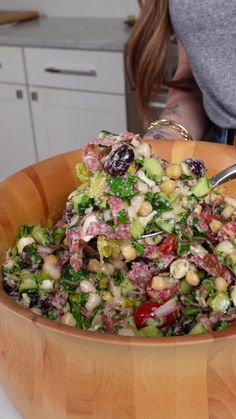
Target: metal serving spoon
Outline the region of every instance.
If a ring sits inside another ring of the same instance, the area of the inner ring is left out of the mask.
[[[210,182],[212,186],[211,190],[227,182],[236,178],[236,164],[233,165],[225,169],[209,179]],[[162,230],[159,231],[158,229],[158,231],[151,233],[143,235],[139,238],[142,239],[151,238],[157,236],[164,233],[163,232]]]

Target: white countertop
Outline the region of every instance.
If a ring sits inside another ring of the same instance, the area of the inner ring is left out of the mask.
[[[0,419],[22,419],[22,418],[10,402],[1,386],[0,387]]]
[[[0,26],[0,45],[31,47],[82,49],[89,50],[123,52],[129,36],[131,32],[131,28],[124,24],[123,20],[119,18],[70,18],[50,17],[44,18],[42,17],[38,19],[11,25]]]

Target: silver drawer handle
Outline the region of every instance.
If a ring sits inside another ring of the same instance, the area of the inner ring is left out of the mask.
[[[47,67],[46,69],[45,67],[45,72],[53,73],[58,74],[75,75],[84,76],[88,76],[93,77],[97,76],[97,72],[93,69],[87,70],[78,70],[62,69],[54,67]]]

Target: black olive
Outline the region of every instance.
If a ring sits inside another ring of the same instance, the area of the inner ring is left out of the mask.
[[[63,220],[66,224],[70,224],[70,223],[72,219],[75,214],[74,208],[72,203],[68,203],[67,202],[66,207],[63,213]]]
[[[9,295],[14,295],[17,289],[17,286],[8,279],[5,279],[4,277],[3,284],[3,288],[5,292]]]
[[[40,298],[39,294],[37,290],[31,290],[27,292],[27,294],[30,299],[30,306],[29,306],[30,308],[35,307],[39,307],[40,305]]]
[[[121,146],[114,151],[110,153],[110,154],[108,158],[104,165],[104,170],[108,173],[113,177],[120,176],[124,175],[127,171],[129,167],[133,162],[135,156],[133,148],[129,145],[125,144],[122,144]]]
[[[190,171],[193,176],[198,177],[196,178],[203,177],[205,174],[207,169],[203,161],[199,159],[190,158],[192,159],[187,159],[183,162],[187,165],[188,170]]]

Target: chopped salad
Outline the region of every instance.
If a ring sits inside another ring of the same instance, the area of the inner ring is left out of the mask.
[[[18,235],[15,246],[8,250],[3,268],[3,289],[20,304],[30,309],[37,314],[65,325],[95,332],[132,336],[151,337],[193,335],[227,328],[236,320],[236,200],[221,195],[218,191],[213,189],[206,175],[207,168],[202,160],[191,158],[172,164],[152,153],[151,146],[136,135],[127,132],[117,135],[102,131],[97,139],[83,148],[83,162],[77,164],[76,169],[79,185],[69,196],[61,218],[56,223],[48,222],[47,226],[24,225]],[[144,237],[155,231],[161,232],[157,237]]]

